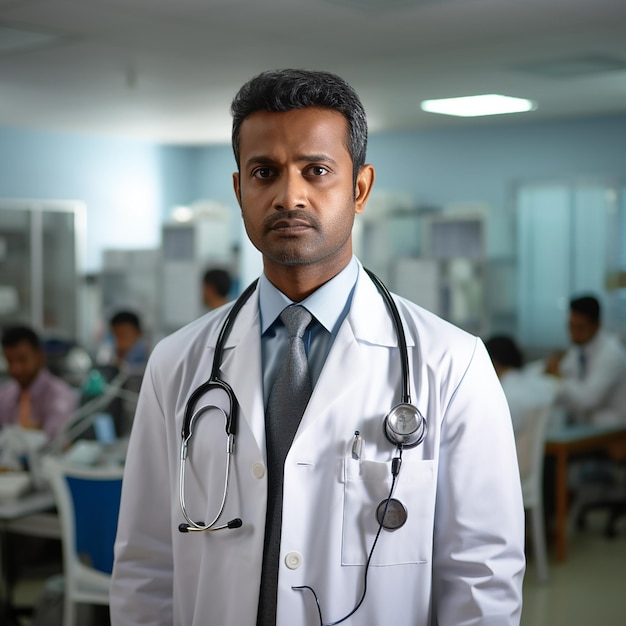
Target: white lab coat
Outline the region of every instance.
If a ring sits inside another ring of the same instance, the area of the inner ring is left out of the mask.
[[[569,348],[560,364],[562,379],[556,402],[570,411],[575,421],[592,423],[598,425],[626,425],[626,350],[620,338],[600,329],[591,341],[583,347],[587,357],[587,375],[581,380],[579,376],[579,360],[580,346],[573,346]]]
[[[421,446],[405,451],[394,496],[406,506],[409,520],[399,530],[382,532],[369,569],[366,598],[358,612],[343,624],[365,626],[417,626],[512,625],[520,622],[523,569],[524,516],[513,435],[506,401],[482,342],[413,304],[398,298],[409,348],[412,399],[429,420],[428,436]],[[178,493],[180,435],[184,409],[190,393],[209,377],[216,340],[227,310],[214,311],[162,341],[153,352],[145,377],[128,450],[111,591],[112,625],[255,626],[266,508],[265,444],[258,303],[256,293],[243,308],[226,343],[220,375],[232,386],[239,403],[239,427],[224,519],[242,518],[242,528],[211,533],[180,534],[181,514]],[[291,587],[308,584],[317,591],[325,622],[337,620],[352,610],[362,592],[364,566],[377,530],[376,507],[387,495],[391,482],[390,464],[397,451],[383,435],[383,418],[401,396],[401,370],[396,334],[384,301],[361,268],[350,311],[339,332],[312,395],[285,464],[282,534],[277,617],[278,626],[318,626],[319,620],[312,594]],[[192,518],[205,522],[213,518],[222,495],[226,444],[223,416],[215,409],[197,420],[186,470],[186,502]],[[352,459],[351,448],[355,430],[359,430],[365,443],[361,460]]]

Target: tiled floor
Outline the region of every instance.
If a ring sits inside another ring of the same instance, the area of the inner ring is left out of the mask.
[[[550,579],[545,585],[538,584],[533,561],[530,555],[524,586],[524,606],[521,626],[626,626],[626,518],[622,518],[618,528],[618,537],[608,540],[603,533],[606,514],[598,511],[587,516],[587,528],[583,531],[573,530],[570,535],[568,559],[562,563],[555,562],[552,550],[550,556]]]
[[[596,512],[588,516],[587,528],[583,531],[573,531],[570,538],[568,559],[563,563],[556,563],[551,550],[550,557],[550,579],[544,586],[537,582],[532,554],[530,558],[524,585],[524,607],[521,626],[626,626],[626,517],[621,520],[617,539],[609,540],[603,536],[604,513]],[[22,580],[14,592],[17,605],[35,605],[40,597],[43,580],[34,578]],[[103,626],[102,611],[95,617],[86,609],[81,613],[80,626]],[[23,619],[23,625],[28,626],[29,620]]]

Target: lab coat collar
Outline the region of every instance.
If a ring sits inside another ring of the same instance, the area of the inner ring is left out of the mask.
[[[359,262],[359,278],[356,285],[351,308],[347,318],[352,327],[355,338],[360,341],[374,345],[393,347],[398,345],[398,338],[391,314],[385,301],[375,285],[369,278],[362,265]],[[414,335],[407,326],[397,299],[395,299],[401,317],[408,347],[416,344]]]
[[[357,260],[359,272],[354,292],[352,305],[346,319],[351,326],[354,336],[357,340],[374,345],[397,346],[398,340],[397,333],[391,315],[383,298],[367,275],[361,263]],[[238,345],[250,341],[249,331],[253,325],[258,334],[257,339],[260,343],[260,319],[258,303],[258,288],[242,308],[234,325],[225,343],[227,349]],[[408,346],[415,346],[415,338],[403,319],[405,333]],[[215,345],[219,331],[218,327],[209,340],[211,348]],[[402,307],[399,307],[402,319]]]
[[[351,308],[339,331],[305,413],[299,430],[305,429],[315,416],[351,393],[354,386],[361,383],[358,376],[343,375],[337,376],[337,372],[359,372],[363,367],[361,351],[356,348],[359,343],[391,347],[399,345],[396,330],[384,299],[359,263],[359,276],[356,284]],[[226,341],[221,370],[224,380],[229,381],[238,400],[242,414],[248,421],[261,450],[265,449],[265,435],[264,412],[261,378],[261,332],[258,302],[258,290],[256,290],[242,308]],[[414,346],[414,337],[404,325],[408,346]],[[210,339],[214,346],[220,329]],[[239,345],[245,349],[231,349]],[[402,306],[399,312],[402,318]]]

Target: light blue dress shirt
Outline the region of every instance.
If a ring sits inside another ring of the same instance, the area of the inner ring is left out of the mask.
[[[314,292],[299,304],[307,308],[314,318],[303,337],[308,361],[312,388],[314,388],[340,326],[350,308],[354,287],[358,278],[359,266],[354,256],[347,266],[337,275]],[[266,406],[273,381],[278,372],[283,361],[288,339],[286,329],[278,317],[284,308],[294,303],[280,291],[262,274],[259,281],[259,302],[261,321],[261,342],[264,402]]]

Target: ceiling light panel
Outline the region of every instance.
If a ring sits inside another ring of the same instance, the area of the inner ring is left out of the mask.
[[[485,94],[479,95],[440,99],[427,100],[421,101],[421,109],[427,112],[462,117],[474,117],[516,113],[534,110],[536,106],[534,102],[526,99],[497,94]]]

